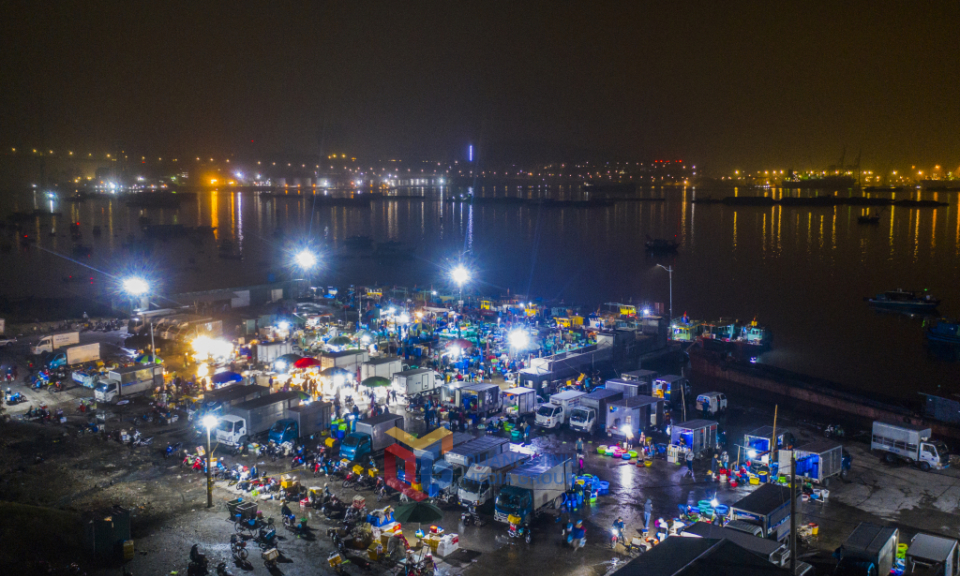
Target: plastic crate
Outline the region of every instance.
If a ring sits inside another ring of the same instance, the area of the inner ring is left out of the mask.
[[[236,516],[237,512],[237,507],[245,501],[241,498],[236,499],[228,501],[226,504],[228,508],[231,518]]]

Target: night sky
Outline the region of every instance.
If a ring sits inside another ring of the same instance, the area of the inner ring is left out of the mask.
[[[72,3],[3,2],[0,6],[0,139],[4,145],[106,151],[116,146],[151,154],[194,155],[301,153],[345,152],[363,159],[405,158],[454,159],[473,141],[487,161],[598,158],[695,160],[718,172],[740,167],[809,168],[834,163],[846,144],[849,162],[862,147],[864,164],[879,168],[909,164],[960,164],[960,2],[946,2],[543,2],[168,2],[134,3],[89,1]]]

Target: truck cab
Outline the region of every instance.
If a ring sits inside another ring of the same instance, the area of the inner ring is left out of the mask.
[[[50,369],[56,369],[67,366],[67,357],[65,353],[61,352],[53,355],[48,358],[47,363],[47,367]]]
[[[247,435],[246,423],[244,419],[240,417],[232,415],[225,415],[221,417],[216,430],[216,438],[218,442],[233,446],[242,444]]]
[[[283,419],[276,422],[271,428],[268,434],[268,440],[278,445],[288,442],[296,444],[299,439],[299,426],[297,422],[291,419]]]
[[[515,516],[521,518],[521,524],[527,523],[532,519],[533,511],[533,505],[532,494],[530,490],[513,486],[504,486],[500,490],[495,502],[495,511],[494,516],[497,521],[506,522],[509,516]]]
[[[459,482],[457,495],[462,504],[470,506],[481,506],[493,498],[494,492],[494,488],[491,479],[491,470],[488,466],[480,467],[474,465],[468,472]]]
[[[941,441],[937,440],[921,441],[919,455],[919,465],[923,470],[928,466],[934,469],[943,469],[949,467],[949,454],[948,447]]]
[[[562,406],[552,403],[548,403],[540,406],[536,413],[536,425],[546,428],[556,428],[562,425],[564,413]]]
[[[341,443],[340,452],[341,457],[345,458],[351,461],[357,461],[366,455],[372,453],[372,440],[370,436],[364,433],[360,433],[354,432],[346,436]]]
[[[578,406],[571,411],[569,422],[570,429],[585,433],[591,433],[596,429],[597,421],[597,412],[595,409]]]

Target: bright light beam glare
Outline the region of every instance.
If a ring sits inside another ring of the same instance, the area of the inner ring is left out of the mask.
[[[148,291],[149,287],[146,281],[138,277],[124,279],[122,285],[125,292],[133,296],[139,296],[144,294]]]
[[[305,270],[313,268],[317,262],[316,256],[308,250],[302,250],[295,256],[295,260],[298,266]]]
[[[461,265],[459,265],[453,269],[451,273],[451,277],[458,286],[461,286],[470,280],[470,273],[466,268]]]
[[[508,339],[511,346],[516,349],[523,349],[527,348],[530,342],[529,336],[526,331],[518,329],[511,331],[508,336]]]

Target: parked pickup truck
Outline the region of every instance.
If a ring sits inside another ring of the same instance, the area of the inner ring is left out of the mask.
[[[386,432],[395,427],[402,430],[404,426],[404,420],[403,416],[390,413],[386,413],[356,422],[355,432],[348,434],[343,440],[340,450],[341,457],[353,461],[358,461],[366,455],[377,455],[383,452],[386,448],[397,441]]]
[[[931,439],[932,433],[930,428],[916,427],[904,424],[894,424],[875,421],[872,428],[871,450],[880,452],[885,461],[892,463],[899,461],[909,462],[915,464],[923,471],[934,469],[940,470],[949,467],[949,452],[947,446],[941,441]]]
[[[530,523],[534,517],[552,505],[557,508],[561,506],[564,493],[572,488],[574,478],[573,463],[571,459],[544,454],[536,460],[508,472],[507,477],[507,485],[501,488],[495,502],[495,511],[494,516],[496,521],[507,522],[509,516],[519,517],[521,525]]]

